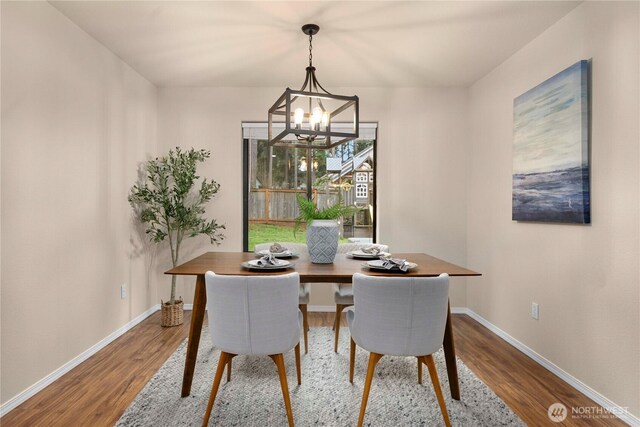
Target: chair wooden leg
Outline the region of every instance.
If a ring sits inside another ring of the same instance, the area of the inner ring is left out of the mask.
[[[350,366],[349,377],[350,383],[353,383],[354,372],[355,358],[356,349],[356,345],[353,339],[354,338],[351,338],[350,349]]]
[[[348,306],[340,304],[336,304],[336,309],[335,330],[335,339],[334,350],[337,354],[338,348],[339,335],[340,327],[341,315],[342,311]]]
[[[307,308],[308,308],[307,304],[302,304],[298,306],[303,316],[303,332],[305,344],[305,354],[309,353],[308,352],[308,333],[309,329],[308,318]]]
[[[428,368],[431,379],[445,424],[448,427],[452,426],[451,425],[446,406],[440,384],[435,364],[432,355],[423,356],[423,359]]]
[[[234,354],[228,354],[227,369],[227,382],[230,382],[231,380],[232,363],[232,359],[237,355]]]
[[[366,379],[365,382],[361,406],[358,423],[358,427],[362,427],[367,403],[372,381],[374,374],[376,365],[383,356],[382,354],[374,353],[370,353]]]
[[[417,359],[418,377],[418,384],[422,385],[422,363],[423,363],[420,356],[418,356]]]
[[[336,327],[336,325],[339,319],[338,312],[338,304],[336,304],[336,308],[332,330],[335,331]]]
[[[300,343],[299,343],[294,347],[297,376],[298,385],[301,385],[301,375],[300,354]]]
[[[288,421],[289,427],[294,427],[293,417],[289,395],[283,354],[281,352],[280,354],[270,355],[277,367],[283,395]]]
[[[219,359],[217,368],[212,387],[208,404],[202,425],[203,427],[207,426],[217,393],[221,380],[225,367],[230,359],[229,354],[225,352],[221,352]]]

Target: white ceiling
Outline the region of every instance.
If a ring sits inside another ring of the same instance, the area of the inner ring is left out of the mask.
[[[366,87],[468,86],[486,74],[579,4],[579,2],[549,1],[317,1],[310,2],[294,1],[279,2],[264,1],[50,1],[56,8],[157,86],[269,86],[298,88],[302,83],[308,60],[308,39],[299,28],[306,23],[317,23],[322,30],[314,38],[314,63],[319,81],[327,88],[343,86]]]

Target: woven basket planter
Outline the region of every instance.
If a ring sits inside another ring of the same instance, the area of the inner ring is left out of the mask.
[[[180,300],[176,300],[174,304],[172,305],[168,303],[161,302],[161,326],[166,327],[178,326],[183,324],[183,302],[180,298]]]

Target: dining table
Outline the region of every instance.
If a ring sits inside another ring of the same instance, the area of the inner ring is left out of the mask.
[[[337,254],[333,263],[325,264],[312,263],[306,253],[301,253],[291,259],[293,267],[283,270],[258,270],[248,269],[241,264],[247,261],[256,259],[257,255],[252,252],[207,252],[165,272],[165,274],[172,275],[196,276],[196,281],[183,378],[181,396],[185,397],[190,395],[197,355],[206,307],[205,273],[211,271],[220,275],[230,275],[245,276],[283,274],[295,271],[299,274],[301,283],[351,283],[354,272],[377,276],[434,277],[446,272],[449,276],[481,276],[479,273],[424,253],[393,253],[393,258],[406,260],[418,265],[406,272],[394,270],[376,270],[368,268],[363,260],[353,258],[347,254]],[[453,399],[460,400],[460,393],[451,312],[449,304],[443,342],[443,347],[451,395]]]

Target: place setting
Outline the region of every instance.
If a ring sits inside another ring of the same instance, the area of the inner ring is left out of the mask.
[[[268,254],[258,259],[246,261],[241,263],[241,266],[247,269],[251,270],[270,271],[274,271],[283,270],[294,267],[294,264],[292,262],[282,259],[278,259],[272,254]]]
[[[258,270],[263,271],[267,270],[272,271],[285,270],[283,269],[293,268],[294,264],[291,262],[282,258],[289,258],[296,257],[298,254],[278,243],[275,243],[267,249],[256,251],[255,254],[261,258],[247,261],[241,263],[242,267],[251,270]]]
[[[399,258],[392,258],[389,253],[388,256],[384,256],[377,259],[368,261],[363,264],[363,268],[366,268],[370,270],[393,273],[407,273],[418,267],[418,264]]]
[[[278,243],[275,243],[267,249],[260,250],[255,252],[256,255],[264,257],[265,256],[271,255],[276,258],[290,258],[297,257],[298,253]]]
[[[360,249],[352,251],[346,253],[346,257],[354,259],[373,260],[381,259],[380,258],[389,256],[392,254],[382,251],[379,247],[375,246],[370,246],[368,247],[364,247]]]

